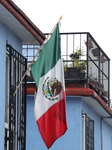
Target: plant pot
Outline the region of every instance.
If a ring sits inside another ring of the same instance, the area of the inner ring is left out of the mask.
[[[79,78],[79,74],[80,70],[76,68],[70,67],[67,68],[68,78]]]
[[[89,49],[93,48],[93,45],[92,40],[89,40]],[[87,42],[85,42],[86,47],[87,46]]]
[[[92,49],[92,52],[94,57],[99,56],[99,48],[96,48]]]
[[[75,68],[71,67],[68,67],[67,70],[67,78],[75,78],[79,79],[80,78],[85,78],[85,72],[80,72],[80,69]]]
[[[105,61],[104,55],[102,55],[100,56],[101,60],[101,63],[104,63]],[[99,61],[99,56],[97,58]]]
[[[82,78],[80,79],[85,78],[85,72],[82,73],[81,71],[79,74],[79,77]]]

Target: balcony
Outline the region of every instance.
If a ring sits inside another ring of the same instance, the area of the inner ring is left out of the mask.
[[[94,90],[103,101],[110,107],[110,60],[109,58],[101,48],[89,32],[82,32],[80,33],[60,33],[61,39],[61,49],[63,61],[65,80],[66,86],[71,83],[74,83],[74,86],[77,86],[81,85]],[[29,63],[30,63],[38,50],[40,46],[41,45],[23,45],[23,55],[27,58],[28,62]],[[32,76],[28,77],[28,82],[33,82],[33,81]]]

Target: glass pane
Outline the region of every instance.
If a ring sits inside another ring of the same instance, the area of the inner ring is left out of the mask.
[[[28,56],[33,56],[33,49],[28,49]]]

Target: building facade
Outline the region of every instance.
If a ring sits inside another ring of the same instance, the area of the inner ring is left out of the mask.
[[[27,62],[30,63],[30,60],[25,58],[22,54],[22,46],[27,44],[38,45],[35,49],[30,46],[31,50],[38,51],[39,46],[44,42],[45,36],[15,4],[10,0],[0,0],[0,71],[0,84],[1,82],[0,91],[0,150],[16,150],[47,149],[42,139],[35,121],[34,114],[34,97],[35,85],[32,78],[28,77],[23,80],[15,95],[14,93],[19,84],[21,80],[23,75],[27,68]],[[72,33],[72,34],[67,35],[66,39],[70,38],[70,45],[74,46],[72,55],[74,58],[77,54],[73,51],[77,48],[76,42],[72,42],[78,37],[80,42],[78,46],[81,48],[82,46],[82,42],[85,37],[87,42],[84,43],[84,48],[87,54],[82,58],[85,59],[86,57],[86,70],[84,76],[80,76],[76,77],[72,74],[72,77],[68,77],[71,73],[70,73],[65,76],[66,98],[67,120],[68,128],[66,132],[63,136],[56,140],[50,149],[55,150],[61,149],[64,150],[112,150],[112,111],[110,108],[110,102],[109,95],[110,97],[109,78],[109,58],[102,50],[95,41],[90,35],[89,33],[82,33],[85,35],[83,37],[80,32],[77,36]],[[64,42],[68,48],[65,47],[67,53],[65,54],[62,52],[64,58],[65,66],[68,67],[69,60],[68,58],[72,51],[66,42],[61,40],[63,46]],[[69,68],[76,65],[73,59],[69,61],[73,63]],[[80,61],[76,61],[81,65],[83,61],[81,58]],[[72,35],[74,40],[71,40],[71,35]],[[62,47],[62,51],[66,51]],[[81,56],[77,56],[78,60]],[[76,75],[76,67],[74,69]],[[80,50],[80,54],[82,49],[77,49]],[[73,73],[74,71],[70,71]]]
[[[0,39],[0,50],[1,48],[0,52],[1,54],[0,58],[1,56],[0,61],[1,62],[0,69],[1,67],[0,71],[1,70],[0,74],[1,86],[0,92],[1,96],[0,114],[1,123],[0,126],[0,140],[1,144],[0,145],[0,149],[4,149],[4,137],[5,129],[4,131],[5,121],[4,123],[5,115],[5,104],[6,84],[5,85],[6,81],[6,54],[7,56],[6,51],[6,42],[10,43],[16,50],[17,48],[19,53],[20,52],[21,54],[22,50],[21,47],[22,43],[21,39],[20,39],[5,25],[1,22],[0,23],[0,34],[1,32]]]
[[[27,67],[27,62],[26,58],[22,55],[22,47],[23,43],[31,43],[31,42],[35,43],[42,44],[45,38],[44,34],[40,31],[19,8],[10,0],[9,1],[5,0],[0,0],[0,71],[0,79],[1,83],[0,94],[0,103],[1,101],[0,110],[0,149],[3,150],[10,150],[25,149],[26,147],[26,75],[23,81],[22,79],[22,81],[20,87],[19,87],[17,92],[14,94],[18,85],[22,78],[22,76],[25,71]]]

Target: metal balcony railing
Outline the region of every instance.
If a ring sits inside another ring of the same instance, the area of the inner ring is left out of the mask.
[[[79,32],[77,33],[60,33],[61,45],[61,50],[63,61],[64,70],[65,74],[65,81],[68,82],[82,81],[86,83],[87,87],[87,88],[91,88],[95,90],[95,91],[104,101],[109,107],[110,105],[110,60],[109,58],[101,48],[95,40],[90,33],[86,32]],[[40,47],[40,45],[23,45],[23,54],[27,59],[28,63],[30,63],[38,50]],[[45,34],[46,36],[49,34]]]

